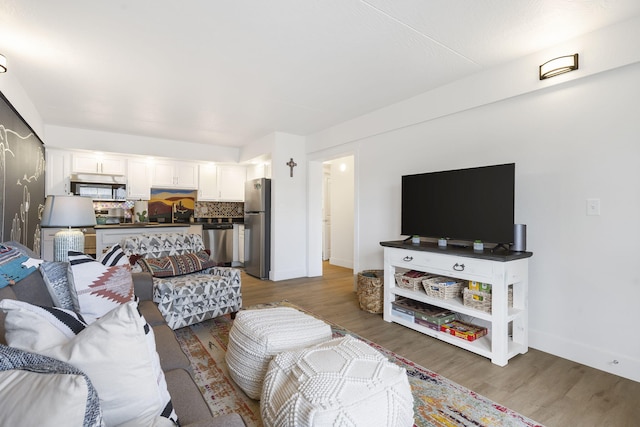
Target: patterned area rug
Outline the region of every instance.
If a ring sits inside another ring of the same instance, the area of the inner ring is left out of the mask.
[[[414,408],[415,426],[452,427],[494,427],[498,426],[529,427],[542,427],[542,425],[461,386],[337,325],[322,319],[331,325],[334,337],[350,335],[365,342],[383,354],[391,361],[406,369],[414,398]],[[235,412],[241,415],[249,427],[262,427],[259,402],[249,398],[233,382],[229,377],[224,358],[232,321],[228,315],[183,328],[175,331],[181,346],[191,361],[196,380],[211,409],[214,414],[225,414]],[[261,308],[281,306],[293,307],[309,314],[314,314],[285,301],[250,307]]]

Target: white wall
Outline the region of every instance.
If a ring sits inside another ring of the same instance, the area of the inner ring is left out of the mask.
[[[275,132],[275,140],[274,149],[271,155],[272,159],[271,169],[272,179],[272,230],[271,250],[272,258],[270,279],[276,281],[307,276],[307,199],[306,195],[307,185],[307,173],[304,137],[283,133]],[[290,168],[286,165],[292,157],[297,166],[293,170],[293,177],[290,176]]]
[[[637,101],[640,97],[640,39],[634,22],[577,40],[564,54],[579,52],[583,63],[580,70],[543,82],[535,82],[518,74],[506,81],[503,69],[485,73],[475,88],[466,80],[443,91],[414,99],[375,113],[376,120],[363,117],[309,137],[309,149],[316,158],[342,144],[356,145],[357,180],[356,202],[359,206],[356,214],[359,231],[356,246],[358,268],[381,268],[384,262],[379,241],[400,239],[400,176],[406,174],[509,162],[516,162],[516,222],[527,224],[528,250],[535,252],[530,265],[530,346],[640,382],[640,341],[630,336],[630,330],[637,322],[637,296],[640,292],[640,274],[634,265],[640,257],[639,192],[640,122],[637,117]],[[586,216],[587,198],[600,198],[602,205],[602,216]],[[509,65],[506,70],[524,70],[523,64],[532,62],[533,74],[538,69],[531,57]],[[437,105],[442,105],[446,114],[438,114]],[[501,94],[497,99],[492,90]]]
[[[353,156],[348,156],[337,159],[330,162],[331,168],[331,192],[330,213],[331,217],[330,248],[330,264],[348,268],[354,268],[354,163]]]

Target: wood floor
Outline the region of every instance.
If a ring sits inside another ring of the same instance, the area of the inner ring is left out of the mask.
[[[242,273],[243,306],[278,301],[285,299],[381,345],[486,397],[549,427],[627,426],[640,426],[640,383],[613,375],[533,349],[512,359],[506,367],[498,367],[485,358],[396,324],[384,322],[382,315],[372,314],[360,310],[354,288],[353,270],[329,265],[324,262],[323,277],[297,279],[275,282],[259,280]]]

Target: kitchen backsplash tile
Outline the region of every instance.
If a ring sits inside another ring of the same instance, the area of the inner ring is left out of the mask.
[[[244,218],[244,202],[195,202],[195,209],[194,218]]]

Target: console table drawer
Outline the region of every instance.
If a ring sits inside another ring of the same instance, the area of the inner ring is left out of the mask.
[[[488,278],[493,277],[493,263],[490,261],[482,260],[466,257],[459,257],[447,255],[443,255],[425,252],[397,250],[392,250],[390,262],[397,267],[412,269],[433,273],[459,277],[467,275]]]

